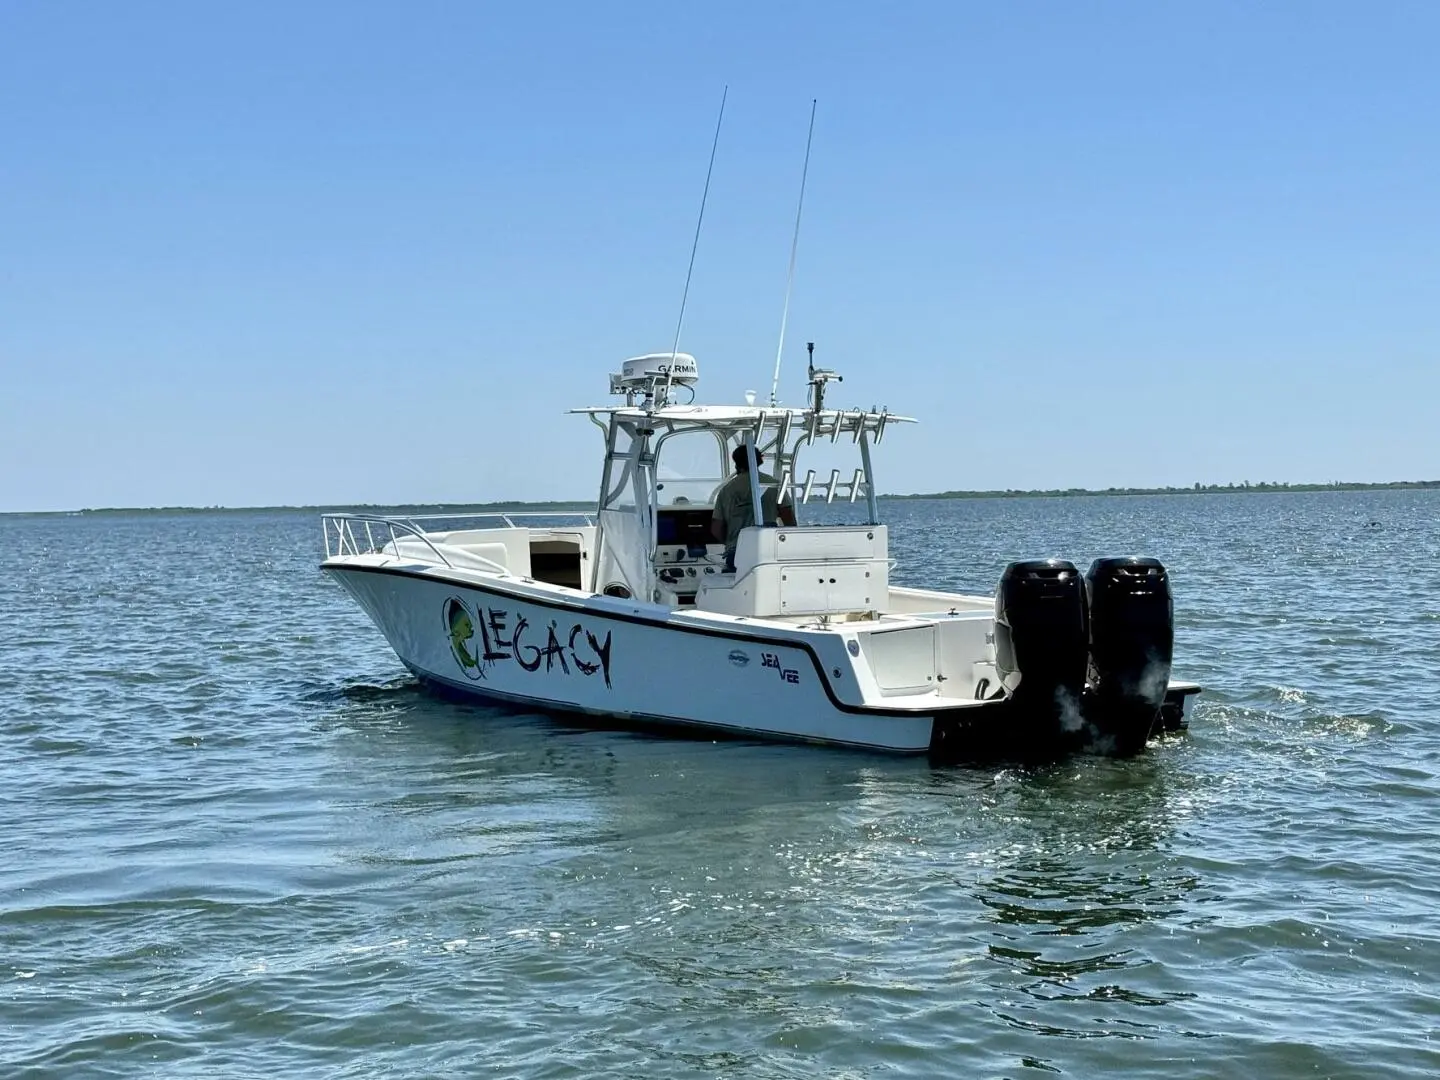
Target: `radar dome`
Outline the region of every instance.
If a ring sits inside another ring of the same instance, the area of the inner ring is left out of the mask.
[[[625,360],[619,377],[624,386],[641,387],[653,380],[669,377],[671,383],[684,386],[693,386],[698,380],[698,368],[695,358],[687,353],[666,353],[649,354]]]

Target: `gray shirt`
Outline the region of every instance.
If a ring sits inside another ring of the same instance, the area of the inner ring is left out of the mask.
[[[716,492],[713,520],[721,522],[724,528],[724,543],[727,548],[735,548],[740,530],[755,524],[751,494],[749,472],[740,471],[733,476]],[[759,476],[762,493],[761,501],[764,524],[775,525],[778,520],[778,496],[773,477],[762,472]]]

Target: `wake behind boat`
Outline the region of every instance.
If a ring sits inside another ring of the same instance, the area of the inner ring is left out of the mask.
[[[1180,728],[1198,685],[1171,680],[1174,617],[1167,570],[1153,558],[1098,559],[1083,576],[1073,564],[1055,559],[1011,563],[992,597],[892,586],[888,531],[880,520],[872,462],[887,432],[912,420],[883,411],[826,408],[826,385],[839,377],[810,363],[807,408],[676,404],[676,389],[694,390],[699,372],[693,356],[671,352],[627,360],[609,387],[625,403],[581,409],[605,439],[599,499],[595,513],[428,518],[324,514],[325,571],[341,583],[373,620],[407,668],[423,681],[471,697],[622,722],[961,759],[996,756],[1047,756],[1085,749],[1133,755],[1159,730]],[[850,452],[854,470],[801,468],[820,449]],[[856,524],[823,524],[818,510],[839,500],[864,511]]]

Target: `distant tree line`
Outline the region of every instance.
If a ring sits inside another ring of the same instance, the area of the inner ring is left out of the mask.
[[[594,512],[595,502],[566,501],[522,502],[498,502],[454,504],[402,504],[284,505],[250,507],[194,506],[87,508],[76,511],[55,511],[43,513],[94,515],[149,513],[160,514],[243,513],[289,512],[381,514],[396,517],[415,515],[457,515],[481,513],[528,512]]]
[[[1070,488],[1058,489],[953,490],[941,492],[885,495],[889,499],[943,499],[1045,497],[1213,494],[1260,492],[1324,492],[1434,489],[1440,488],[1440,480],[1400,481],[1383,483],[1341,482],[1292,484],[1280,482],[1249,482],[1218,484],[1202,484],[1198,482],[1189,487],[1112,487],[1101,489]]]
[[[1116,487],[1102,488],[958,490],[922,493],[886,494],[879,497],[889,500],[1006,498],[1215,494],[1274,492],[1330,492],[1440,489],[1440,480],[1375,483],[1334,481],[1327,483],[1242,482],[1222,484],[1195,484],[1189,487]],[[15,512],[23,516],[61,514],[99,515],[114,514],[189,514],[223,512],[256,513],[295,511],[318,513],[370,513],[394,516],[521,512],[595,512],[595,502],[569,501],[520,502],[516,501],[457,504],[415,504],[399,505],[365,504],[251,507],[195,506],[87,508],[75,511]]]

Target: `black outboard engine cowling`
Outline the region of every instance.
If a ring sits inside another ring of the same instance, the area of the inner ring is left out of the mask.
[[[1084,584],[1077,568],[1068,561],[1054,559],[1010,563],[997,588],[995,610],[996,672],[1010,696],[1017,721],[1027,733],[1049,738],[1050,745],[1032,744],[1028,749],[1057,750],[1065,734],[1076,735],[1082,727],[1080,707],[1086,678],[1088,644]]]
[[[1085,576],[1090,636],[1090,668],[1086,715],[1103,739],[1113,740],[1113,751],[1122,755],[1138,752],[1149,738],[1165,698],[1173,657],[1173,601],[1165,566],[1153,558],[1124,557],[1096,559]]]

